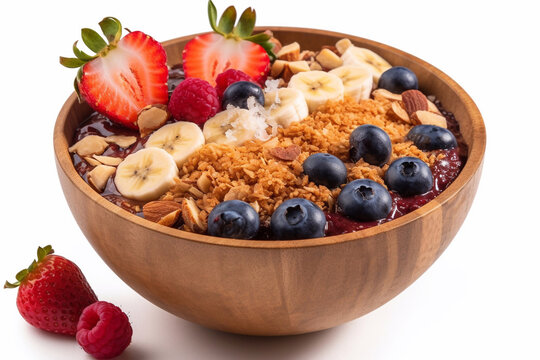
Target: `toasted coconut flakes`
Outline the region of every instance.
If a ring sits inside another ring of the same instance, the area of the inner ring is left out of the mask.
[[[194,197],[188,191],[206,171],[211,177],[215,186],[209,188],[202,198],[196,200],[199,208],[207,212],[224,200],[237,199],[245,201],[251,204],[257,203],[262,224],[267,223],[274,210],[284,201],[293,197],[302,197],[314,202],[326,211],[333,208],[341,188],[331,189],[314,184],[303,174],[302,163],[309,155],[319,152],[331,153],[344,161],[348,170],[348,180],[367,178],[383,184],[384,174],[389,165],[379,167],[371,165],[361,160],[354,164],[349,162],[349,134],[357,127],[364,124],[374,124],[384,129],[392,140],[393,150],[390,161],[403,156],[416,156],[430,165],[437,161],[437,156],[432,153],[420,151],[411,141],[404,141],[405,136],[413,125],[396,121],[391,109],[391,100],[378,96],[377,99],[364,100],[358,103],[348,98],[342,101],[327,104],[301,122],[292,124],[288,129],[277,129],[277,136],[264,141],[256,140],[247,142],[241,146],[218,144],[206,144],[185,162],[182,169],[182,179],[178,181],[163,198],[178,199]],[[272,153],[274,148],[286,148],[293,145],[299,149],[299,153],[293,160],[284,161],[275,157]]]

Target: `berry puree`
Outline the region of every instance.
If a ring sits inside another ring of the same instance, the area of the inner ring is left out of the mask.
[[[465,161],[459,156],[457,148],[450,150],[441,150],[440,153],[444,154],[444,157],[435,163],[431,168],[434,181],[432,189],[423,194],[409,197],[403,197],[392,191],[390,192],[392,199],[392,208],[388,216],[382,220],[367,222],[360,222],[352,220],[338,213],[326,213],[328,227],[326,231],[326,236],[337,235],[357,231],[381,224],[400,217],[419,208],[424,205],[444,191],[453,181],[457,177],[463,166]]]

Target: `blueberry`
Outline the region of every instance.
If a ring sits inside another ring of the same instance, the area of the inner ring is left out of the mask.
[[[405,67],[400,66],[396,66],[389,69],[384,72],[380,77],[378,83],[378,87],[385,89],[393,93],[400,94],[407,90],[413,89],[418,90],[418,80],[414,72],[409,69]]]
[[[294,198],[284,202],[276,209],[272,215],[270,225],[274,239],[301,239],[323,237],[325,232],[326,222],[326,218],[324,213],[317,205],[310,201],[302,198]]]
[[[428,165],[421,160],[415,157],[404,157],[396,160],[390,165],[385,174],[385,182],[389,189],[396,192],[405,197],[423,194],[430,190],[433,185],[433,178],[432,173]]]
[[[252,206],[245,202],[238,200],[229,200],[221,203],[214,207],[208,217],[208,231],[209,235],[228,238],[249,239],[253,238],[258,233],[260,221],[257,213]]]
[[[308,175],[310,181],[311,181],[318,185],[322,185],[332,189],[337,187],[340,185],[345,183],[347,179],[347,170],[343,162],[338,158],[330,154],[324,153],[317,153],[309,156],[303,163],[303,167],[304,173]]]
[[[257,102],[264,106],[265,102],[264,93],[261,87],[254,83],[249,81],[238,81],[228,86],[226,90],[224,91],[222,99],[222,107],[224,111],[229,104],[239,108],[248,109],[247,102],[249,97],[253,96]]]
[[[451,149],[457,147],[457,140],[451,131],[441,127],[433,125],[417,125],[411,129],[407,135],[407,139],[411,140],[419,149],[428,151],[442,149]]]
[[[357,127],[350,135],[350,157],[353,162],[357,162],[360,158],[372,165],[381,166],[385,164],[390,158],[392,151],[392,146],[391,141],[387,133],[379,127],[370,124]]]
[[[338,197],[337,201],[338,207],[344,215],[358,221],[372,221],[386,218],[392,207],[392,200],[391,196],[385,187],[374,181],[367,179],[361,179],[352,181],[344,187]]]

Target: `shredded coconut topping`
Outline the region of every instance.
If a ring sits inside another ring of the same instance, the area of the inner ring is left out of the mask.
[[[266,80],[265,83],[265,88],[264,90],[267,94],[268,93],[279,90],[278,89],[279,81],[279,79],[274,79],[276,80]]]

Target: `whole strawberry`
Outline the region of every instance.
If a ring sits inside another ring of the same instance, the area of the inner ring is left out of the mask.
[[[63,257],[53,254],[54,250],[49,245],[44,247],[38,247],[37,254],[37,262],[35,259],[28,268],[21,271],[16,275],[17,282],[13,283],[6,282],[3,288],[19,288],[16,302],[19,312],[26,321],[36,327],[47,331],[74,336],[76,333],[78,320],[84,308],[98,300],[78,266]]]

